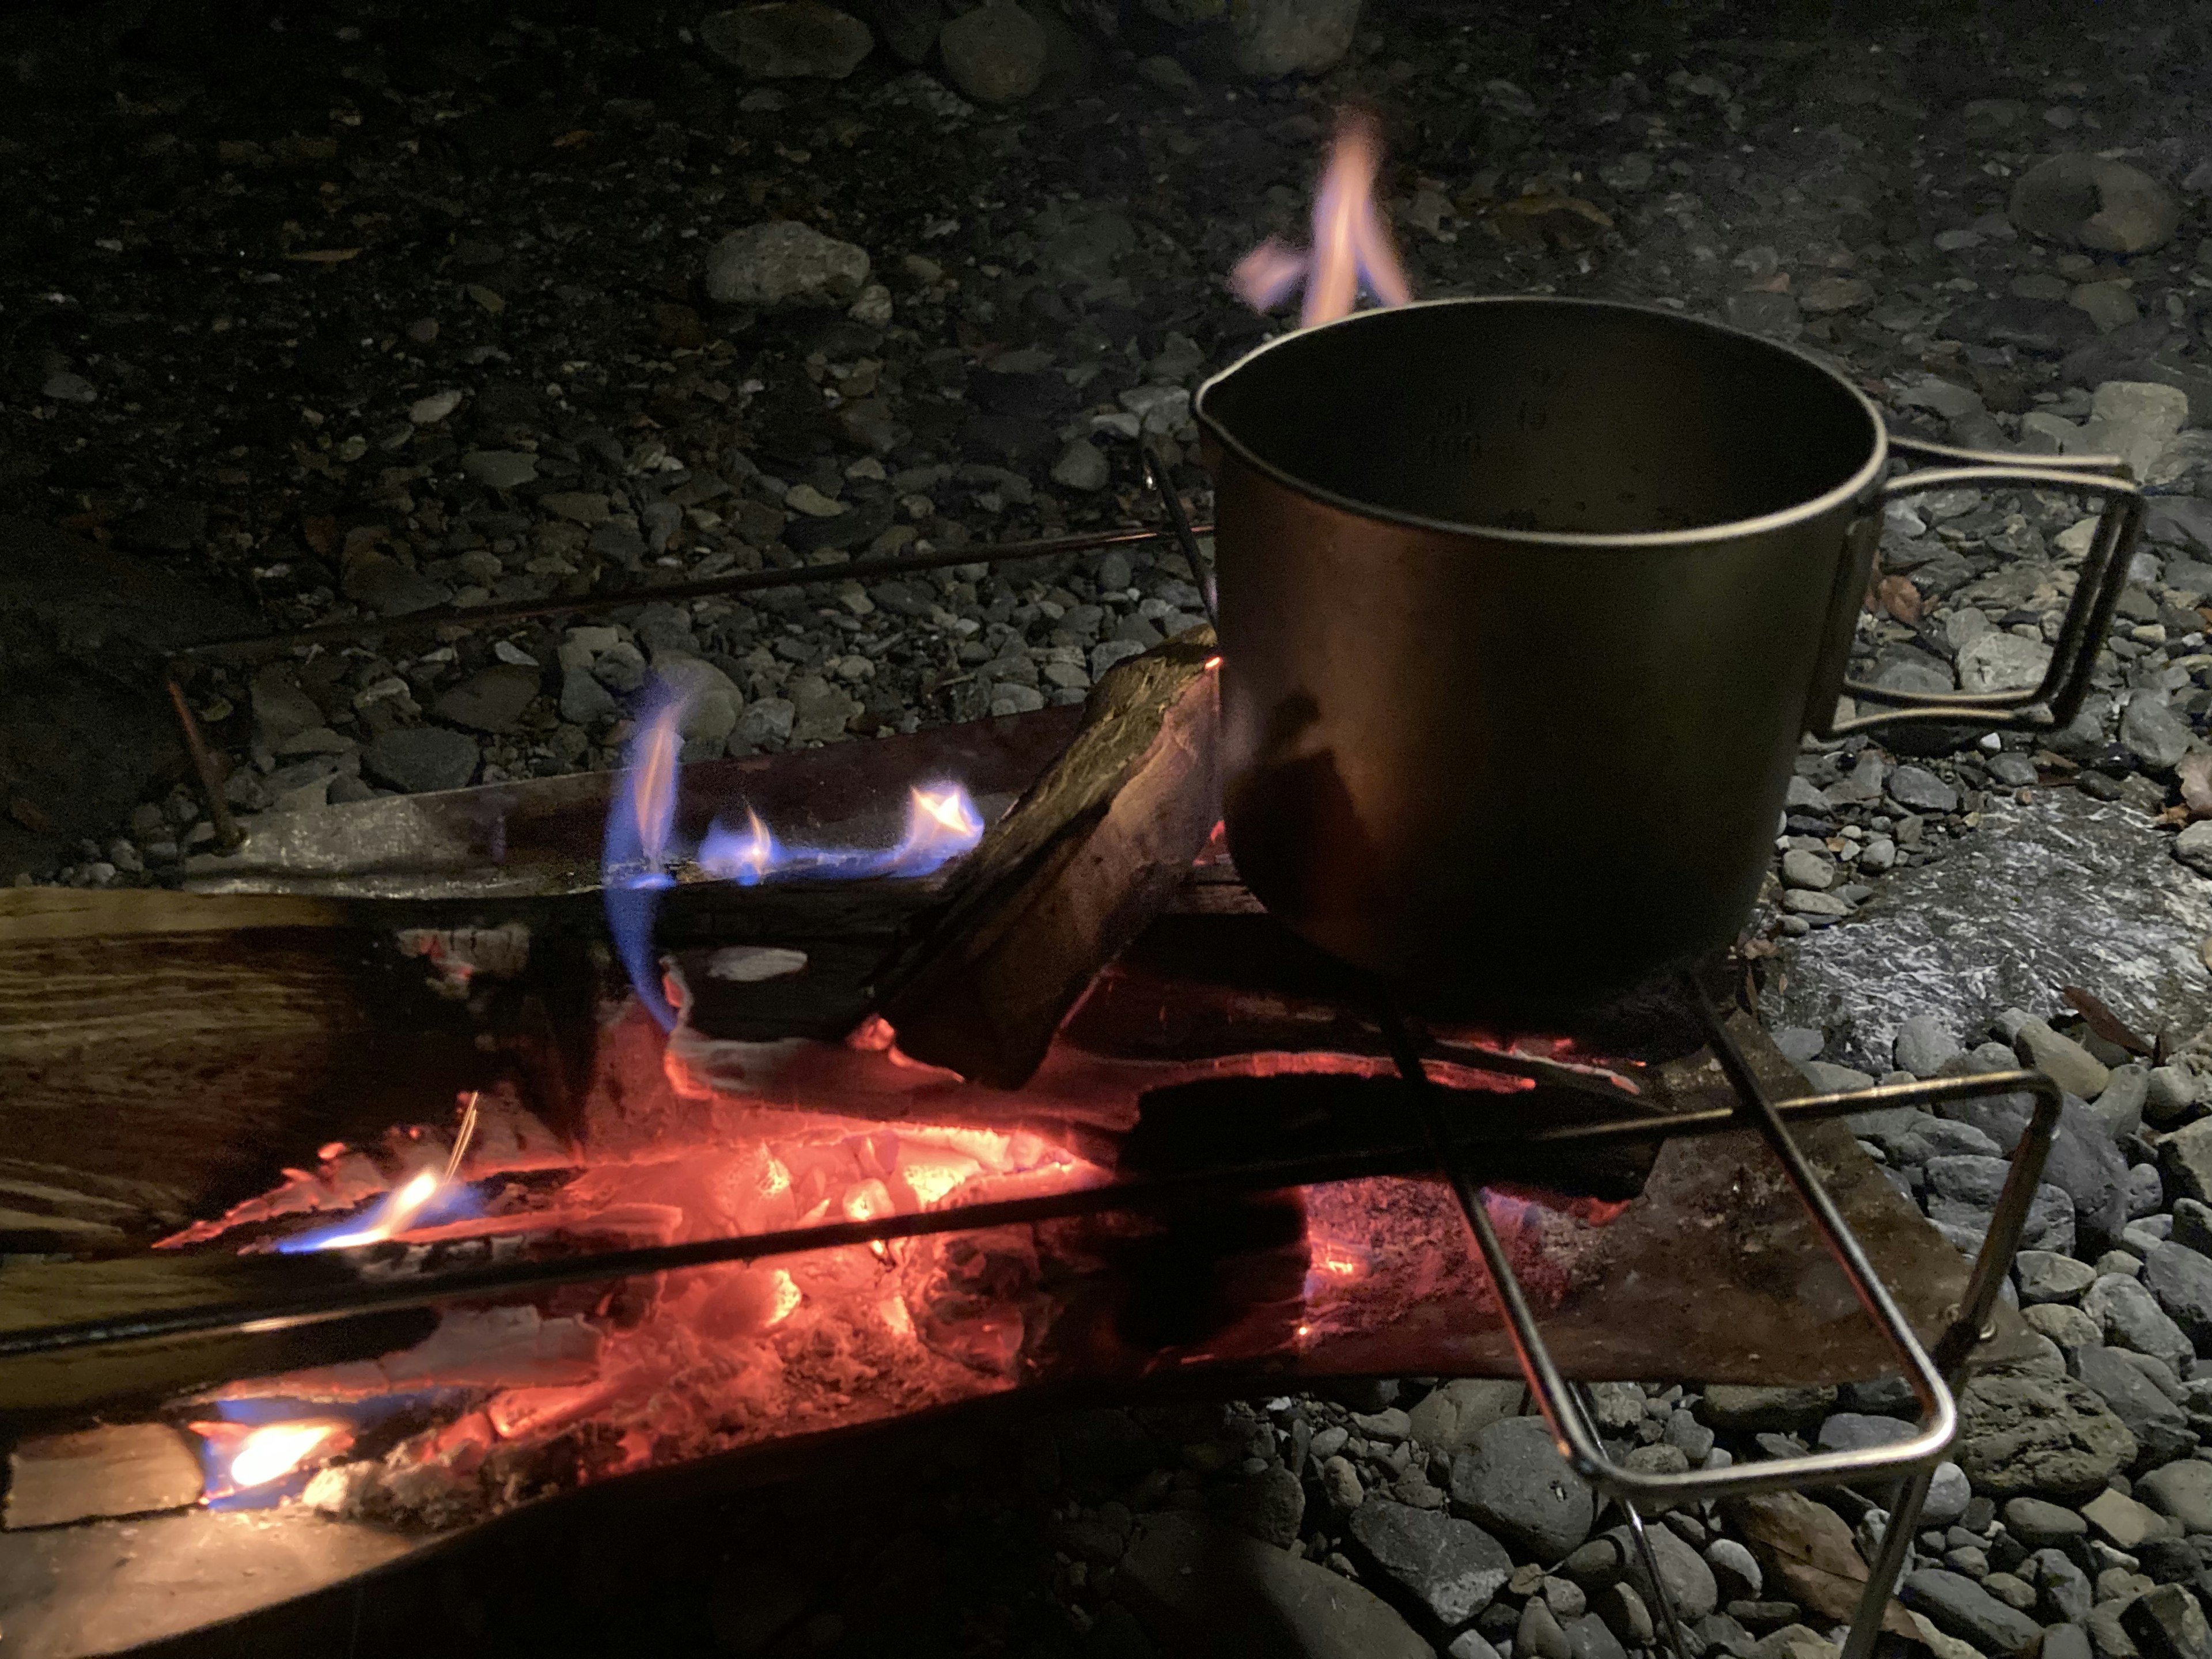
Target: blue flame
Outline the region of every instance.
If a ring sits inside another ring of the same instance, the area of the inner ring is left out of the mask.
[[[369,1212],[281,1240],[273,1246],[277,1254],[300,1254],[374,1243],[413,1228],[473,1217],[481,1212],[480,1196],[471,1184],[437,1180],[435,1170],[422,1170],[394,1188]],[[420,1192],[418,1185],[427,1175],[433,1183],[427,1192]]]
[[[748,808],[745,829],[739,832],[716,821],[701,845],[696,861],[710,872],[744,886],[775,879],[847,880],[884,877],[916,877],[929,874],[975,848],[985,830],[979,811],[962,785],[941,781],[915,787],[910,793],[905,831],[896,845],[883,848],[787,847],[780,842],[756,813]]]
[[[674,884],[666,872],[677,799],[684,702],[664,696],[662,704],[637,729],[624,771],[613,793],[603,854],[603,899],[611,933],[639,1000],[665,1031],[672,1030],[677,1018],[664,993],[653,939],[660,892]]]

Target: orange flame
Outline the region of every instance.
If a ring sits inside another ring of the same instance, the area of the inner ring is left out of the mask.
[[[1312,219],[1313,246],[1304,252],[1271,237],[1249,253],[1232,272],[1231,287],[1255,310],[1268,310],[1300,283],[1304,284],[1303,327],[1335,320],[1353,310],[1362,284],[1384,306],[1403,305],[1412,300],[1411,288],[1376,206],[1373,192],[1382,161],[1381,135],[1370,118],[1348,111],[1340,117],[1334,148],[1317,190]]]
[[[654,717],[641,741],[638,761],[631,774],[633,807],[641,851],[649,867],[659,870],[667,853],[676,807],[678,763],[682,744],[680,727],[686,707],[679,701],[663,708]]]
[[[247,1426],[226,1422],[194,1423],[190,1426],[205,1440],[220,1460],[217,1498],[227,1491],[243,1492],[275,1483],[298,1470],[313,1459],[343,1450],[352,1440],[352,1426],[343,1419],[313,1419]]]

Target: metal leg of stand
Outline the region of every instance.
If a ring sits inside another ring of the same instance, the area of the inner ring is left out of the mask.
[[[1485,1262],[1526,1381],[1569,1462],[1587,1481],[1625,1505],[1678,1655],[1686,1656],[1677,1614],[1668,1598],[1635,1501],[1639,1498],[1675,1503],[1744,1492],[1861,1482],[1887,1475],[1905,1476],[1842,1659],[1868,1659],[1936,1464],[1956,1431],[1953,1386],[1994,1310],[2041,1176],[2063,1097],[2042,1073],[2018,1072],[1883,1087],[1823,1098],[1867,1110],[2011,1092],[2032,1094],[2036,1108],[2018,1146],[1959,1314],[1937,1346],[1942,1371],[1922,1347],[1701,989],[1692,987],[1717,1060],[1738,1096],[1738,1115],[1766,1140],[1867,1311],[1884,1334],[1923,1403],[1923,1426],[1911,1440],[1898,1445],[1665,1474],[1629,1470],[1607,1456],[1582,1402],[1544,1342],[1526,1297],[1487,1214],[1480,1186],[1453,1155],[1439,1097],[1420,1089],[1424,1124]],[[1384,1010],[1382,1024],[1400,1070],[1410,1083],[1428,1084],[1418,1048],[1395,1011]]]

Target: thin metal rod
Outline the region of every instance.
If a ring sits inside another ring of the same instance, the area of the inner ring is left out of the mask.
[[[811,1250],[1135,1209],[1162,1200],[1214,1192],[1264,1191],[1367,1177],[1419,1175],[1440,1167],[1429,1141],[1418,1136],[1412,1140],[1352,1152],[1264,1160],[1224,1169],[1139,1178],[1063,1193],[962,1206],[904,1215],[550,1260],[505,1262],[406,1279],[333,1286],[254,1301],[119,1315],[100,1320],[0,1333],[0,1361],[155,1338],[285,1329],[378,1312],[438,1305],[441,1303],[799,1253]],[[1455,1158],[1480,1156],[1485,1146],[1521,1148],[1563,1144],[1633,1144],[1676,1136],[1717,1133],[1740,1127],[1730,1112],[1722,1109],[1662,1118],[1566,1126],[1516,1137],[1465,1137],[1451,1143]],[[1788,1115],[1814,1120],[1857,1109],[1848,1096],[1792,1102]]]
[[[2063,1110],[2063,1096],[2057,1085],[2039,1072],[2033,1074],[2040,1082],[2031,1118],[2012,1154],[2010,1166],[1971,1274],[1960,1313],[1936,1346],[1935,1358],[1953,1389],[1963,1384],[1973,1348],[1984,1338],[2019,1249]],[[1870,1659],[1894,1588],[1906,1562],[1933,1478],[1933,1466],[1915,1471],[1899,1484],[1891,1504],[1888,1521],[1840,1659]]]
[[[235,636],[185,647],[172,654],[178,658],[220,656],[446,626],[473,628],[556,614],[586,614],[655,603],[670,603],[847,580],[869,580],[970,564],[990,564],[1089,552],[1167,539],[1176,532],[1160,529],[1129,529],[840,562],[736,573],[731,575],[602,593],[471,607],[445,606],[398,616],[332,623],[283,633]]]
[[[212,757],[197,719],[178,684],[178,665],[190,659],[236,656],[447,625],[476,629],[550,615],[587,615],[651,603],[669,603],[835,580],[871,579],[975,563],[987,564],[1070,555],[1152,542],[1179,534],[1187,543],[1193,533],[1186,523],[1176,530],[1132,529],[942,550],[928,554],[752,572],[622,592],[475,607],[443,607],[391,618],[357,619],[278,633],[238,636],[187,646],[170,653],[165,665],[173,709],[185,747],[194,763],[207,809],[216,827],[218,850],[231,851],[245,839],[215,777]]]
[[[224,794],[222,780],[216,775],[214,760],[179,678],[178,666],[173,659],[165,665],[165,685],[188,755],[200,784],[203,798],[216,831],[216,845],[219,851],[229,851],[244,839]]]
[[[1668,1646],[1677,1659],[1693,1659],[1672,1595],[1668,1593],[1655,1549],[1649,1538],[1642,1512],[1634,1501],[1622,1501],[1632,1535],[1659,1606]]]
[[[1212,562],[1203,556],[1170,471],[1150,443],[1140,445],[1146,472],[1161,501],[1170,528],[1197,583],[1209,621],[1218,628],[1218,604],[1217,583]]]

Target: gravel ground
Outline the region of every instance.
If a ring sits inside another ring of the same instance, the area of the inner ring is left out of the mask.
[[[1265,234],[1296,234],[1335,108],[1376,108],[1392,147],[1383,186],[1417,292],[1626,296],[1728,319],[1832,357],[1911,428],[1958,441],[2041,448],[2122,441],[2172,501],[2131,589],[2087,719],[2062,741],[1935,758],[1933,784],[1859,740],[1808,757],[1780,927],[1816,927],[1850,911],[1864,878],[1936,854],[1988,790],[2063,781],[2164,810],[2211,697],[2197,605],[2212,591],[2212,510],[2197,505],[2212,390],[2203,336],[2203,16],[2115,5],[2085,38],[2065,8],[1888,15],[1876,27],[1697,7],[1593,9],[1539,22],[1409,3],[1370,9],[1347,59],[1314,78],[1199,80],[1060,21],[1042,88],[1008,107],[977,106],[881,47],[841,79],[751,80],[707,46],[700,16],[663,8],[319,6],[210,32],[184,7],[16,13],[1,25],[19,86],[0,123],[13,240],[0,273],[0,507],[105,542],[247,604],[270,628],[572,593],[1146,520],[1134,433],[1166,446],[1194,512],[1209,508],[1183,394],[1283,320],[1249,315],[1224,290],[1234,259]],[[229,796],[247,811],[611,764],[648,665],[710,687],[689,753],[823,742],[1079,697],[1104,665],[1195,616],[1196,588],[1179,555],[1142,552],[629,611],[599,629],[535,623],[453,637],[410,635],[199,678],[191,696],[235,767]],[[2077,504],[2034,493],[1928,499],[1892,517],[1881,599],[1859,635],[1866,671],[1903,685],[2000,684],[2033,671],[2081,561]],[[93,827],[33,768],[9,781],[16,868],[77,883],[160,878],[201,830],[148,763],[138,820]],[[2065,179],[2021,180],[2057,151],[2128,158],[2096,227]]]

